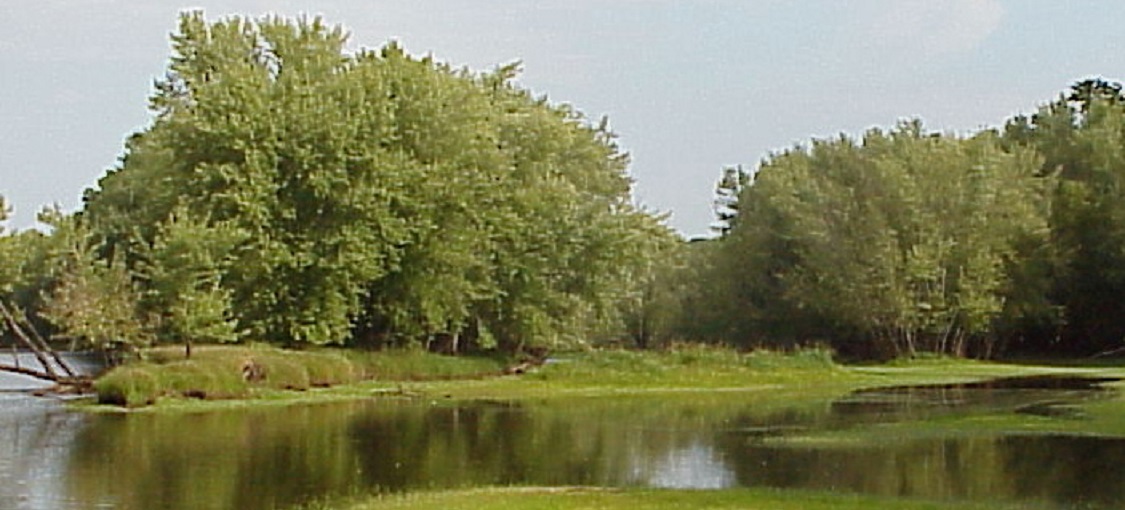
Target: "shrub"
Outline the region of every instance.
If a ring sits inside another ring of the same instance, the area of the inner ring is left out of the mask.
[[[157,379],[153,374],[150,366],[146,365],[126,366],[116,368],[95,381],[94,387],[97,392],[99,403],[129,407],[138,407],[153,404],[161,392]]]

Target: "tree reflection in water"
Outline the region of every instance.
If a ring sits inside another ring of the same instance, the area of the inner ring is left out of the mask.
[[[707,489],[743,486],[767,486],[942,499],[995,500],[1113,508],[1125,506],[1125,471],[1116,468],[1125,454],[1124,439],[1063,436],[977,436],[828,444],[763,440],[769,437],[803,431],[833,430],[958,412],[950,402],[966,402],[965,413],[1006,413],[1046,394],[1039,392],[1022,397],[1008,388],[1000,398],[977,398],[972,391],[997,391],[959,388],[942,390],[939,406],[916,394],[897,400],[907,406],[899,413],[881,396],[868,413],[852,397],[850,403],[809,402],[789,408],[764,409],[750,396],[618,398],[538,403],[480,402],[462,404],[383,400],[187,414],[88,415],[31,406],[25,413],[10,405],[0,415],[0,508],[90,508],[99,505],[122,510],[259,509],[287,508],[314,499],[368,492],[502,485],[642,486]],[[1066,388],[1051,399],[1080,398]]]

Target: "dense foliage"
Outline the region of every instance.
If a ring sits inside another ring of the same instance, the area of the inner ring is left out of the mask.
[[[757,345],[828,343],[842,351],[866,357],[911,354],[920,351],[989,355],[1001,349],[1076,354],[1094,354],[1119,349],[1125,336],[1125,312],[1120,298],[1125,292],[1125,209],[1120,183],[1125,176],[1125,106],[1119,85],[1096,79],[1075,84],[1068,95],[1042,107],[1035,115],[1014,117],[1002,130],[987,130],[969,137],[925,132],[918,121],[905,123],[890,131],[872,130],[859,139],[818,140],[769,157],[745,184],[733,170],[725,169],[718,188],[719,238],[699,243],[698,256],[687,285],[677,334],[699,340]]]
[[[1047,181],[1038,177],[1039,160],[1032,150],[1004,151],[995,136],[988,132],[969,139],[926,134],[919,123],[909,123],[889,132],[873,130],[858,141],[847,138],[814,142],[810,148],[798,147],[767,160],[739,197],[739,219],[716,251],[718,269],[729,283],[727,314],[742,319],[731,329],[755,341],[863,339],[868,345],[839,345],[852,350],[912,354],[920,349],[962,353],[974,342],[988,340],[991,327],[1017,295],[1009,286],[1011,273],[1022,263],[1020,247],[1046,239],[1046,208],[1039,198]]]
[[[427,58],[414,58],[393,42],[379,50],[345,51],[346,33],[317,19],[205,20],[200,12],[182,15],[169,68],[150,99],[155,121],[128,141],[124,159],[85,196],[85,209],[68,222],[78,239],[72,259],[40,286],[48,303],[29,303],[60,330],[77,337],[107,336],[80,313],[90,306],[119,309],[154,340],[167,342],[263,340],[288,345],[338,343],[357,345],[424,344],[455,351],[466,346],[512,350],[535,346],[569,345],[624,335],[625,317],[652,271],[651,256],[674,245],[674,236],[652,215],[631,205],[628,157],[618,149],[606,122],[591,123],[571,107],[549,103],[514,84],[515,65],[480,74],[456,69]]]
[[[1092,354],[1125,349],[1125,99],[1120,84],[1088,79],[1032,114],[969,136],[927,132],[918,120],[852,137],[818,140],[771,155],[752,173],[738,166],[724,169],[716,189],[716,239],[678,242],[658,217],[631,204],[628,156],[620,151],[606,122],[593,123],[568,105],[553,104],[514,84],[515,64],[481,74],[410,55],[394,42],[376,50],[345,51],[346,33],[317,19],[207,20],[199,13],[182,14],[169,67],[151,97],[152,124],[128,139],[125,157],[85,197],[84,208],[74,216],[44,210],[51,233],[0,231],[0,298],[28,321],[62,338],[112,350],[161,343],[265,341],[290,346],[331,343],[358,346],[420,345],[452,353],[467,348],[517,350],[613,341],[646,348],[683,340],[772,347],[822,343],[859,357],[909,355],[922,351],[986,355],[1017,348],[1045,353]],[[0,197],[0,224],[9,211]]]
[[[1042,290],[1043,297],[1061,310],[1062,321],[1052,330],[1043,328],[1025,332],[1027,347],[1040,352],[1087,354],[1120,350],[1125,344],[1125,249],[1125,107],[1120,84],[1092,78],[1075,84],[1067,94],[1044,106],[1031,116],[1016,116],[1004,128],[1005,141],[1014,150],[1030,146],[1044,158],[1043,175],[1057,175],[1059,182],[1045,199],[1053,204],[1051,216],[1051,248],[1057,256],[1051,268],[1052,278],[1048,287]]]

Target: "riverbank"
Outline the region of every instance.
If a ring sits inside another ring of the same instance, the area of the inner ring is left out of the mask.
[[[1125,423],[1125,402],[1119,392],[1079,396],[1058,392],[973,406],[977,398],[956,388],[937,391],[938,406],[921,394],[869,393],[878,388],[975,381],[1040,374],[1121,377],[1122,366],[1057,367],[927,359],[868,366],[838,365],[821,351],[740,353],[721,349],[692,347],[664,352],[594,351],[560,356],[526,374],[419,380],[422,368],[399,372],[400,381],[378,379],[298,391],[257,387],[248,398],[217,400],[164,396],[129,419],[92,415],[86,446],[88,466],[101,466],[111,457],[118,473],[88,480],[81,490],[96,494],[113,478],[148,480],[142,486],[168,489],[160,498],[186,502],[184,507],[222,507],[338,510],[450,508],[863,508],[1032,508],[1045,501],[1081,501],[1067,491],[1089,476],[1061,477],[1058,473],[1084,473],[1074,463],[1087,458],[1091,467],[1119,457],[1121,437],[1091,438],[1087,431],[1111,431],[1115,423]],[[1016,409],[1049,398],[1082,412],[1081,418],[1020,414]],[[1120,486],[1118,476],[1082,490],[1096,501],[1118,503],[1119,497],[1093,488]],[[264,479],[235,476],[247,465],[274,467]],[[1081,445],[1047,444],[1061,434]],[[1025,494],[1024,486],[1044,487],[1042,493]],[[159,471],[166,465],[184,466],[172,474]],[[857,413],[856,403],[880,406]],[[291,486],[297,479],[315,481],[299,488]],[[426,364],[449,361],[422,355]],[[227,459],[221,468],[207,460],[217,458]],[[181,432],[188,423],[195,433],[186,437]],[[139,437],[146,447],[130,448]]]
[[[145,351],[144,359],[114,369],[96,380],[94,386],[99,404],[124,408],[138,408],[157,405],[175,405],[184,401],[278,401],[290,397],[301,400],[309,398],[309,391],[316,389],[344,388],[334,393],[336,398],[349,394],[348,386],[366,382],[380,384],[427,380],[462,380],[494,376],[501,373],[508,362],[500,357],[460,357],[442,356],[414,350],[395,350],[372,352],[337,349],[294,351],[263,345],[249,346],[197,346],[189,359],[181,348],[162,348]],[[316,392],[327,397],[329,392]]]
[[[708,510],[829,510],[974,510],[1035,509],[1025,504],[942,502],[791,490],[759,489],[708,490],[610,489],[561,487],[557,488],[493,488],[381,496],[348,503],[309,505],[309,510],[425,510],[438,509],[453,510],[488,509],[493,510],[588,509],[607,510],[643,508],[653,510],[678,510],[686,508]]]
[[[798,409],[803,400],[822,407],[826,395],[840,396],[859,388],[963,383],[978,380],[1032,376],[1079,376],[1104,380],[1104,395],[1077,405],[1069,405],[1077,414],[1049,415],[1010,413],[955,414],[941,419],[922,412],[917,420],[891,421],[860,427],[849,427],[840,431],[809,434],[798,432],[763,439],[753,444],[787,448],[846,449],[859,450],[880,444],[963,437],[1089,435],[1125,437],[1125,382],[1111,380],[1125,377],[1125,366],[1105,363],[1093,367],[1020,365],[941,359],[904,361],[884,365],[819,367],[799,364],[756,370],[754,375],[741,380],[742,386],[728,386],[737,371],[720,370],[696,380],[696,385],[685,384],[691,371],[677,371],[670,379],[675,382],[636,379],[633,385],[614,389],[600,381],[574,377],[584,369],[579,365],[557,371],[547,370],[518,382],[507,380],[483,381],[457,388],[431,382],[417,387],[431,391],[449,390],[453,399],[481,398],[507,393],[524,399],[556,402],[565,397],[605,398],[607,402],[624,402],[650,392],[662,400],[699,391],[699,401],[724,398],[721,392],[730,391],[730,398],[758,394],[756,409]],[[327,502],[308,507],[318,510],[532,509],[590,509],[609,510],[633,508],[662,509],[921,509],[942,510],[1054,508],[1046,503],[986,501],[933,500],[860,495],[841,492],[763,488],[684,490],[641,488],[613,488],[561,487],[493,487],[374,496]],[[635,377],[624,372],[606,379],[618,382]],[[955,387],[947,397],[958,399]]]
[[[210,346],[197,349],[189,361],[178,348],[149,351],[146,361],[119,367],[94,383],[101,405],[91,408],[99,410],[126,409],[156,411],[199,410],[374,398],[406,398],[444,400],[495,400],[552,399],[729,392],[760,393],[764,400],[782,403],[795,399],[813,399],[868,386],[958,382],[985,378],[1074,371],[1081,369],[977,362],[968,360],[932,359],[867,366],[836,365],[828,351],[813,349],[785,353],[762,351],[743,353],[721,348],[691,346],[665,351],[598,350],[561,355],[519,374],[508,373],[513,361],[497,357],[444,356],[418,351],[359,352],[346,350],[290,351],[267,346]]]

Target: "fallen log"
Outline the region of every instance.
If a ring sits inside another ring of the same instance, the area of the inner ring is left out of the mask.
[[[39,369],[20,365],[18,359],[18,353],[13,355],[13,364],[0,363],[0,371],[18,374],[56,383],[61,386],[71,386],[81,388],[88,388],[92,383],[91,378],[80,375],[70,367],[68,363],[55,351],[49,345],[26,319],[22,325],[8,305],[0,300],[0,317],[7,328],[27,349],[35,358],[40,366]],[[55,370],[56,366],[62,370],[62,374]]]

